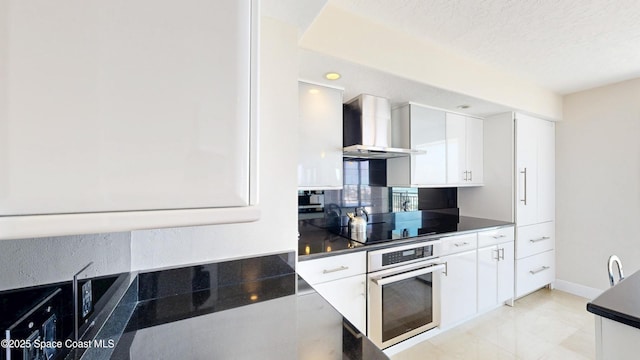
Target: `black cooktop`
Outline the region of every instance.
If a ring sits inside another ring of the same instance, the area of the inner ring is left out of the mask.
[[[414,237],[473,230],[495,226],[502,226],[509,223],[494,220],[460,216],[456,212],[418,211],[411,211],[370,215],[367,227],[367,239],[363,244],[368,245],[381,243],[399,239],[405,239]],[[327,218],[306,220],[304,221],[309,224],[329,231],[344,238],[350,239],[348,223],[348,218],[342,217]]]

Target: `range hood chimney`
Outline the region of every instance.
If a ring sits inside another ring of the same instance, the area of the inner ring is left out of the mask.
[[[362,94],[344,104],[343,119],[343,154],[344,158],[361,159],[384,159],[408,156],[412,154],[425,153],[422,151],[391,147],[391,108],[389,99],[366,94]]]

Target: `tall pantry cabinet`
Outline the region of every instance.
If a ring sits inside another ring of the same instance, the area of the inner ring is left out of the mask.
[[[484,123],[485,163],[484,187],[459,189],[459,206],[463,215],[492,218],[516,223],[515,275],[515,297],[521,297],[546,285],[552,284],[555,278],[555,123],[518,113],[507,113],[486,118]]]

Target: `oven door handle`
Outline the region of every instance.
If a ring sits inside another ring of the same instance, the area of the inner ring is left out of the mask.
[[[372,277],[371,279],[376,285],[381,286],[391,283],[411,278],[416,276],[443,270],[445,269],[445,264],[435,264],[433,265],[406,272],[395,275],[384,277],[381,276],[377,277]]]

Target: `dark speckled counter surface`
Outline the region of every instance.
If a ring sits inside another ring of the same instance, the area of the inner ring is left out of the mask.
[[[640,271],[638,271],[604,292],[594,300],[587,304],[587,310],[592,313],[636,328],[640,328]]]
[[[360,251],[392,246],[403,243],[409,243],[418,239],[421,241],[440,238],[461,233],[470,232],[513,225],[513,223],[496,220],[436,213],[425,211],[412,211],[414,212],[398,213],[374,214],[370,216],[370,222],[367,228],[368,239],[373,240],[370,244],[365,245],[349,239],[347,222],[345,218],[328,220],[323,218],[299,221],[299,229],[298,252],[300,261],[322,257],[342,254],[354,251]]]
[[[95,349],[82,359],[298,359],[389,359],[368,338],[357,331],[335,309],[296,274],[292,266],[295,262],[295,253],[289,253],[163,270],[140,274],[130,288],[136,290],[137,301],[126,322],[114,349]]]

